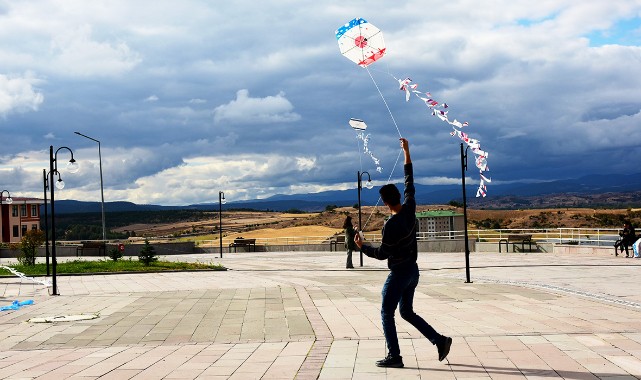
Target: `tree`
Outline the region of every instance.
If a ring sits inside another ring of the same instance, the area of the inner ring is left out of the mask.
[[[326,205],[325,210],[326,211],[330,212],[334,212],[335,209],[339,207],[338,206],[334,204],[335,205]]]
[[[23,236],[21,240],[20,247],[21,252],[17,258],[22,265],[31,266],[35,265],[35,260],[37,252],[39,246],[43,244],[45,240],[44,232],[40,230],[31,230],[26,232]]]
[[[145,264],[144,265],[148,266],[153,262],[157,261],[158,259],[156,255],[154,247],[150,245],[148,239],[145,239],[145,244],[143,248],[141,250],[139,254],[139,261],[143,262]]]
[[[115,262],[116,262],[121,258],[123,257],[123,253],[117,248],[111,248],[108,253],[109,257]]]
[[[448,205],[455,207],[463,207],[463,203],[459,202],[455,200],[450,200],[448,203]]]

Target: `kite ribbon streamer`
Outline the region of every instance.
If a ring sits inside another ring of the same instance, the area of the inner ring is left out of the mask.
[[[417,90],[418,84],[413,84],[411,78],[400,79],[393,77],[398,81],[400,90],[405,92],[406,103],[413,93],[417,98],[421,99],[432,112],[432,115],[437,117],[441,120],[451,125],[453,130],[451,133],[452,136],[456,136],[468,146],[476,156],[475,161],[475,166],[479,169],[480,179],[480,183],[475,197],[485,197],[487,193],[486,183],[491,183],[491,179],[483,175],[484,172],[489,171],[487,160],[489,153],[481,149],[479,140],[470,138],[467,134],[461,131],[461,129],[468,126],[468,122],[461,122],[455,119],[450,121],[447,110],[449,106],[445,103],[441,103],[433,99],[429,92],[424,93]]]
[[[383,169],[380,165],[380,160],[374,156],[372,152],[370,151],[368,146],[369,140],[369,134],[366,134],[362,132],[361,132],[357,134],[357,138],[363,141],[363,152],[371,157],[371,158],[376,166],[376,171],[381,174]]]
[[[1,265],[0,264],[0,268],[4,269],[21,278],[37,283],[41,284],[45,286],[49,287],[53,286],[50,280],[40,280],[33,277],[29,277],[27,276],[23,273],[19,272],[13,268],[7,266]]]

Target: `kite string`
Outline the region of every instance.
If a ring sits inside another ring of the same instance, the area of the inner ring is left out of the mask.
[[[369,70],[368,66],[365,66],[365,70],[366,69],[385,105],[391,118],[400,138],[401,137],[402,139],[402,135],[399,128],[397,123],[389,106],[377,83]],[[386,183],[388,184],[391,182],[391,178],[394,172],[400,158],[402,152],[402,148],[398,154],[397,158],[388,178]],[[366,222],[363,227],[363,231],[365,229],[378,206],[381,200],[380,195]],[[386,73],[390,75],[390,73]]]
[[[363,232],[377,208],[381,200],[381,199],[380,195],[379,197],[366,222],[362,228]],[[387,184],[391,183],[391,178],[399,161],[401,154],[403,151],[401,148],[398,155],[394,165],[387,180]]]
[[[387,109],[395,127],[396,127],[398,133],[400,138],[402,138],[402,134],[401,133],[394,117],[378,85],[369,70],[368,66],[364,66],[367,72],[372,80],[380,95]]]

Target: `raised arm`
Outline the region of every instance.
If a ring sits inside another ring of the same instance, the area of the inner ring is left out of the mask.
[[[404,163],[407,164],[411,163],[411,160],[409,148],[409,144],[408,140],[404,138],[400,138],[400,145],[404,152]]]

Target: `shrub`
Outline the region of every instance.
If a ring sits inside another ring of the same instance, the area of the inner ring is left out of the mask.
[[[139,254],[139,261],[143,262],[145,264],[144,265],[148,266],[153,262],[157,261],[158,259],[156,255],[154,247],[150,245],[148,239],[145,239],[145,244],[143,248],[141,250]]]
[[[111,248],[108,253],[108,256],[115,262],[116,262],[123,257],[123,253],[117,248]]]
[[[23,236],[21,240],[20,247],[20,253],[17,258],[20,264],[28,266],[34,266],[37,252],[39,246],[43,244],[45,240],[44,232],[40,230],[31,230],[26,232]]]

